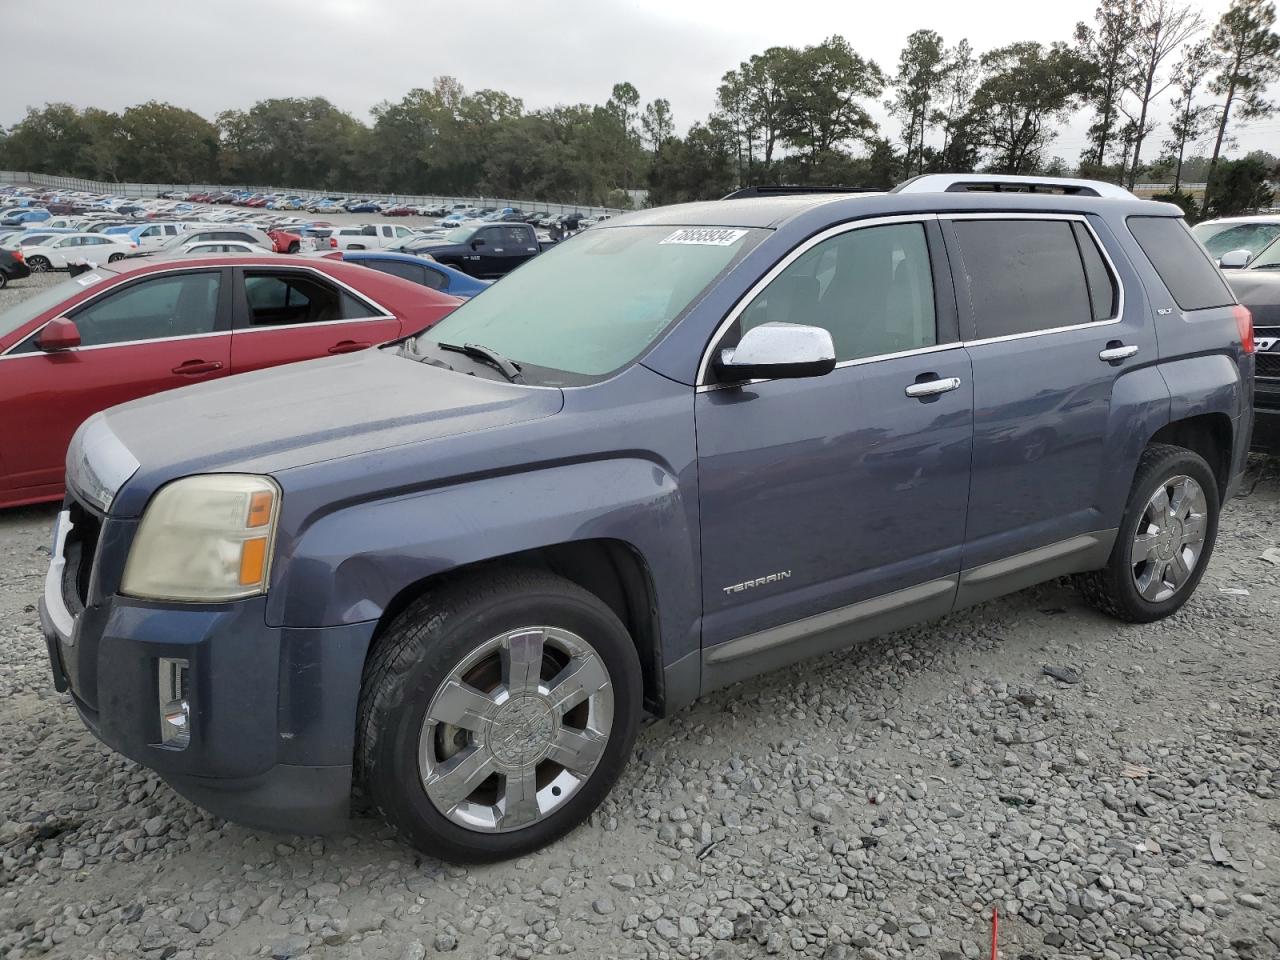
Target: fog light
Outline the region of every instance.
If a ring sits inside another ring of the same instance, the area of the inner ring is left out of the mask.
[[[188,684],[187,680],[189,661],[185,659],[169,658],[158,658],[158,696],[161,737],[161,746],[177,750],[186,749],[190,740],[190,710],[188,700]]]

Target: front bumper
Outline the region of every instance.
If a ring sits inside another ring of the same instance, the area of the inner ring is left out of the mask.
[[[299,629],[267,625],[265,597],[220,604],[151,603],[113,595],[89,600],[82,610],[68,610],[61,590],[48,585],[39,607],[56,686],[69,689],[84,722],[104,744],[158,773],[180,793],[211,812],[249,826],[297,833],[325,832],[340,828],[348,818],[358,694],[364,659],[375,625],[374,621],[336,627]],[[162,744],[158,694],[160,658],[187,660],[190,741],[183,750]],[[62,557],[56,542],[51,580]]]

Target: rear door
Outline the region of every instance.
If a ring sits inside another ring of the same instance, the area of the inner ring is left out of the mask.
[[[959,602],[973,602],[1045,579],[1044,573],[1075,562],[1106,562],[1112,529],[1120,522],[1108,484],[1119,459],[1138,456],[1144,438],[1110,436],[1113,413],[1127,402],[1117,391],[1118,380],[1156,361],[1156,342],[1148,305],[1139,294],[1126,300],[1115,263],[1133,272],[1117,249],[1113,258],[1085,216],[988,214],[943,218],[960,307],[961,328],[973,366],[974,412],[973,470]]]
[[[302,360],[365,349],[400,335],[400,321],[390,312],[323,273],[305,268],[262,267],[235,267],[236,282],[232,368],[236,373]]]
[[[95,412],[142,396],[227,375],[230,367],[231,271],[219,268],[150,274],[108,290],[67,313],[81,331],[81,347],[49,354],[36,347],[37,331],[5,355],[0,366],[0,403],[6,414],[0,421],[0,458],[7,470],[0,483],[10,490],[62,484],[66,448],[77,425]]]
[[[511,224],[503,229],[507,241],[506,245],[509,254],[506,272],[516,268],[538,254],[539,250],[536,235],[531,227],[523,224]]]

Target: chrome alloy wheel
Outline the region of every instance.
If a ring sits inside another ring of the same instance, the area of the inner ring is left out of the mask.
[[[605,750],[614,717],[613,689],[604,662],[587,641],[570,631],[548,626],[530,626],[508,631],[482,644],[453,669],[431,699],[418,740],[419,771],[423,787],[436,809],[451,821],[468,829],[485,832],[504,832],[524,828],[554,813],[588,780]]]
[[[1161,602],[1172,596],[1189,581],[1202,555],[1208,523],[1208,509],[1204,491],[1195,479],[1181,475],[1165,481],[1150,498],[1137,525],[1131,553],[1134,580],[1139,594],[1149,602]]]

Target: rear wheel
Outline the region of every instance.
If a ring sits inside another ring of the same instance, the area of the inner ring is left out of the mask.
[[[108,263],[115,263],[125,258],[122,253],[112,253],[108,258]]]
[[[37,255],[29,258],[26,262],[30,270],[34,273],[39,273],[48,272],[51,268],[51,262],[44,256]]]
[[[516,857],[553,841],[583,821],[605,797],[626,764],[638,728],[642,698],[638,656],[625,627],[602,601],[563,578],[541,571],[509,570],[444,585],[410,605],[379,641],[366,666],[362,683],[358,754],[360,781],[372,802],[415,848],[451,860],[476,863]]]
[[[4,289],[7,285],[8,281],[8,277],[7,274],[0,270],[0,290]]]
[[[1086,600],[1114,617],[1132,622],[1151,622],[1173,614],[1188,600],[1202,577],[1215,544],[1220,509],[1216,479],[1204,458],[1185,448],[1155,443],[1144,452],[1132,486],[1129,501],[1107,567],[1077,578]]]

